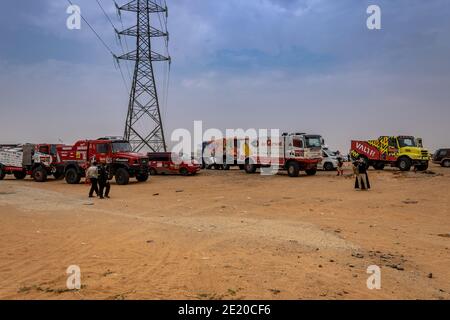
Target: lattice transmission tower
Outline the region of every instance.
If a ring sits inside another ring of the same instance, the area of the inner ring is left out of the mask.
[[[134,151],[138,152],[144,149],[155,152],[167,151],[167,147],[164,132],[158,95],[153,62],[165,61],[170,63],[170,56],[165,56],[155,52],[151,49],[155,38],[164,38],[167,49],[168,38],[167,25],[165,23],[165,30],[161,30],[153,26],[152,22],[159,20],[161,23],[161,16],[156,15],[165,15],[166,20],[168,13],[167,5],[161,1],[157,2],[148,0],[133,0],[124,5],[117,7],[119,15],[121,11],[126,11],[135,13],[137,18],[137,24],[127,29],[117,32],[119,36],[130,36],[136,38],[136,49],[118,57],[117,59],[135,61],[127,115],[124,138],[130,141]],[[161,29],[164,25],[160,23]]]

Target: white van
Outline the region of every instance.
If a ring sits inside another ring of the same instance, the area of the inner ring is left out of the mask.
[[[318,165],[318,169],[320,170],[331,171],[336,170],[338,166],[338,162],[336,153],[326,148],[322,149],[322,160]]]

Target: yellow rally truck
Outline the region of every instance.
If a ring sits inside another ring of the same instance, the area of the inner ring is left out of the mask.
[[[362,141],[355,140],[351,142],[351,147],[350,154],[353,160],[362,159],[366,162],[367,167],[372,166],[377,170],[383,170],[387,166],[397,167],[402,171],[409,171],[413,166],[416,171],[424,171],[428,169],[430,158],[430,154],[427,150],[423,148],[422,139],[411,136],[382,136],[376,140]]]

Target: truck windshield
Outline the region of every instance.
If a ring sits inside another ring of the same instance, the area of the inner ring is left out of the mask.
[[[414,138],[412,137],[399,137],[398,140],[399,144],[401,148],[406,147],[416,147],[416,143]]]
[[[113,142],[112,145],[113,153],[126,152],[132,152],[132,148],[129,142]]]
[[[319,136],[307,136],[305,137],[306,143],[306,145],[308,148],[321,147],[322,145],[321,137]]]

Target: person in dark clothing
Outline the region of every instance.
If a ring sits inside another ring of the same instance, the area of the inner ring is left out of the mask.
[[[91,187],[89,193],[89,198],[92,198],[93,196],[94,191],[98,197],[99,194],[98,185],[98,172],[97,163],[95,162],[93,162],[91,166],[87,169],[86,174],[87,179],[88,179],[91,184]]]
[[[98,169],[98,177],[99,191],[99,195],[100,199],[104,199],[104,197],[109,198],[110,188],[109,177],[109,173],[105,165],[101,164]]]
[[[356,178],[355,185],[355,189],[368,190],[371,188],[369,179],[367,171],[367,166],[364,160],[362,158],[354,162]]]

